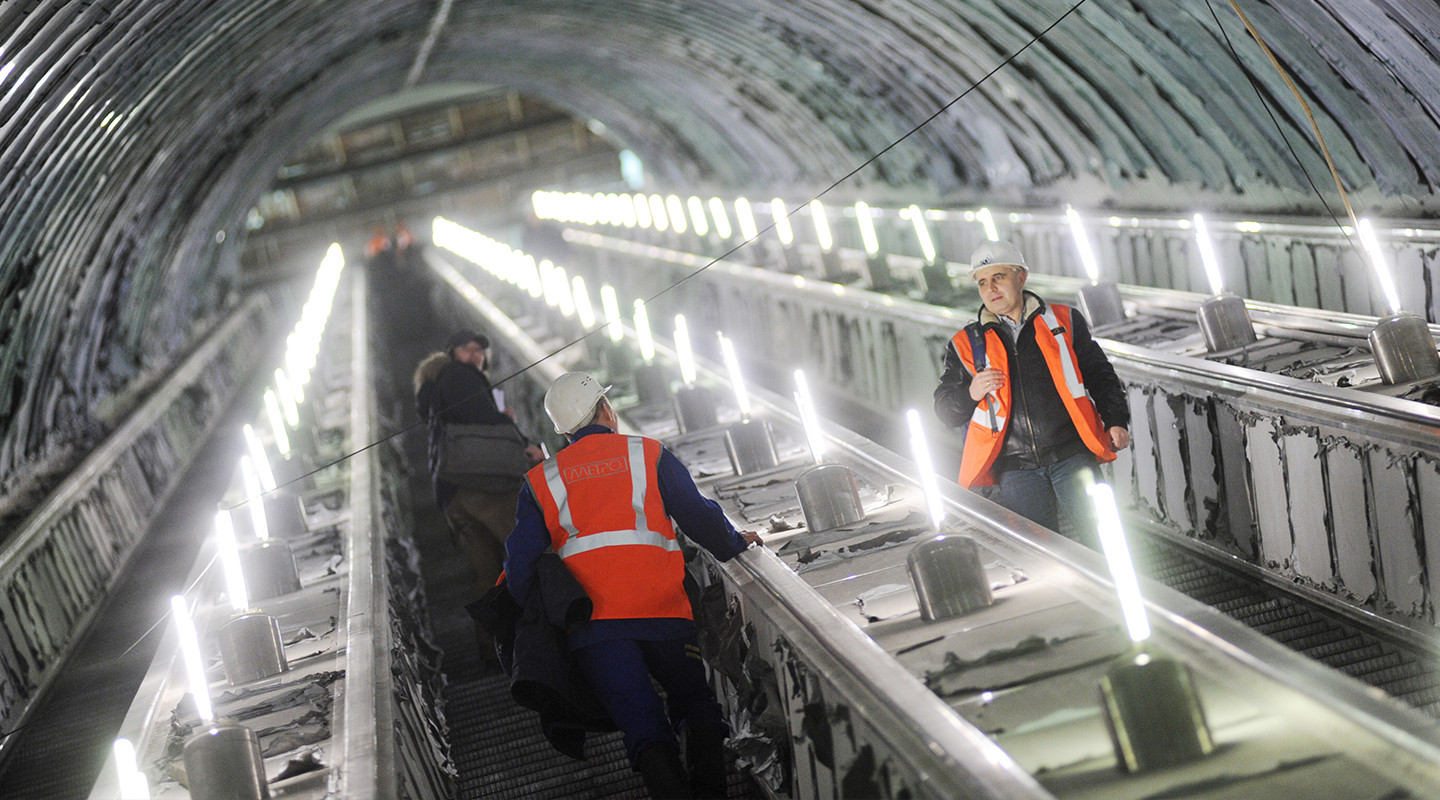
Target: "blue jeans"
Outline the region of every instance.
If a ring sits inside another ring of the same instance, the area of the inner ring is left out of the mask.
[[[1099,544],[1093,503],[1086,488],[1101,479],[1097,461],[1093,454],[1085,452],[1049,465],[1033,469],[1011,469],[997,475],[997,491],[990,497],[997,503],[1049,529],[1060,532],[1060,514],[1068,520],[1070,529],[1066,535],[1098,550]]]
[[[600,701],[624,735],[625,749],[633,766],[640,753],[658,744],[678,745],[676,731],[683,727],[719,727],[724,725],[721,709],[707,681],[696,638],[692,636],[687,640],[653,641],[620,639],[597,642],[574,650],[572,655]],[[663,705],[651,682],[652,675],[665,691],[666,701]]]

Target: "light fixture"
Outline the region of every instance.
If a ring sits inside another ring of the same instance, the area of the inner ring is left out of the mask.
[[[794,239],[793,231],[789,219],[787,207],[781,198],[775,197],[770,202],[770,209],[774,222],[774,226],[778,237],[782,245],[788,246],[792,244]]]
[[[665,208],[669,223],[674,232],[678,234],[686,233],[687,229],[685,210],[679,197],[672,194],[665,197]]]
[[[907,424],[909,429],[911,446],[931,523],[933,529],[938,531],[942,526],[945,516],[945,510],[934,471],[929,449],[918,410],[912,408],[907,410],[906,415]]]
[[[1368,255],[1380,286],[1392,313],[1398,313],[1402,310],[1396,287],[1384,251],[1379,242],[1369,218],[1358,219],[1357,232],[1363,246]]]
[[[654,342],[645,302],[641,299],[635,299],[634,304],[634,316],[636,335],[642,359],[645,364],[651,364],[655,356]]]
[[[571,280],[572,295],[574,307],[577,314],[579,323],[584,330],[589,331],[595,324],[596,320],[592,303],[589,297],[585,281],[582,276],[576,274]]]
[[[220,558],[232,609],[239,614],[249,609],[249,599],[239,555],[238,545],[230,511],[222,509],[217,512],[215,525]]]
[[[986,206],[979,209],[976,215],[983,228],[985,234],[988,241],[999,241],[1000,239],[993,217],[990,211]]]
[[[879,254],[879,245],[872,217],[871,208],[863,201],[856,201],[854,208],[863,246],[867,256],[872,258]]]
[[[670,228],[664,200],[657,194],[653,194],[648,197],[650,215],[654,229],[659,232],[664,232]]]
[[[245,423],[242,427],[242,431],[252,462],[255,474],[262,493],[267,493],[273,491],[278,487],[264,447],[258,435],[250,423]]]
[[[299,411],[290,380],[283,368],[276,368],[274,374],[277,391],[286,424],[292,429],[298,428],[300,422]]]
[[[601,287],[602,308],[607,324],[607,332],[611,342],[618,343],[623,340],[624,332],[616,292],[612,286],[606,284]]]
[[[242,455],[240,459],[240,470],[249,514],[252,521],[252,527],[257,539],[263,541],[268,540],[269,534],[262,493],[262,487],[255,469],[253,459],[248,455]]]
[[[797,369],[793,372],[796,386],[795,399],[808,445],[815,463],[820,465],[825,453],[825,444],[813,399],[802,369]]]
[[[198,717],[203,725],[212,725],[216,722],[207,679],[196,632],[184,596],[176,594],[171,597],[171,608],[183,658],[190,690]]]
[[[742,238],[748,241],[755,239],[758,235],[758,229],[750,202],[745,197],[739,197],[734,202],[737,220]]]
[[[709,230],[705,215],[704,206],[699,197],[692,196],[687,199],[687,209],[690,217],[691,225],[696,235],[703,236],[707,234]]]
[[[1124,534],[1112,487],[1108,483],[1098,482],[1086,487],[1095,508],[1097,525],[1104,555],[1114,582],[1128,634],[1132,642],[1140,644],[1150,637],[1151,630],[1138,585],[1138,581]]]
[[[263,394],[263,403],[266,413],[267,420],[270,426],[277,451],[282,458],[288,459],[290,454],[290,444],[287,432],[287,427],[276,392],[272,389],[267,387]]]
[[[682,381],[688,386],[694,385],[697,378],[697,371],[686,320],[684,314],[677,314],[674,319],[674,344],[681,371]]]
[[[833,240],[823,204],[819,199],[812,199],[809,204],[809,209],[816,232],[816,236],[822,252],[829,253],[833,247]]]
[[[714,222],[716,232],[722,240],[728,240],[733,232],[723,201],[717,197],[712,197],[709,201],[709,209]]]
[[[651,228],[653,223],[650,207],[648,199],[645,195],[638,193],[633,196],[633,207],[637,225],[643,229]]]
[[[1218,295],[1223,294],[1224,288],[1218,261],[1213,246],[1206,222],[1202,214],[1196,213],[1193,218],[1195,235],[1201,258],[1202,263],[1214,293]]]
[[[147,777],[138,769],[136,753],[133,745],[127,738],[116,738],[112,744],[117,773],[117,787],[120,794],[120,800],[150,800],[150,792]]]
[[[1066,211],[1066,217],[1078,250],[1083,267],[1093,286],[1099,282],[1099,267],[1079,213],[1073,207],[1067,206]]]
[[[725,363],[742,421],[748,420],[751,414],[751,405],[738,360],[732,341],[721,332],[717,331],[723,359]]]
[[[900,212],[902,218],[910,219],[926,264],[931,266],[936,262],[937,252],[925,221],[923,213],[918,206],[913,204]]]

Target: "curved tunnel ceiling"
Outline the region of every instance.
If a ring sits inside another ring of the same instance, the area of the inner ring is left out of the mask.
[[[424,51],[420,82],[459,81],[509,86],[601,121],[621,144],[639,153],[658,183],[800,193],[820,190],[908,134],[1052,25],[1041,39],[837,190],[926,202],[1054,203],[1076,195],[1114,208],[1157,209],[1204,201],[1215,209],[1310,213],[1335,193],[1303,111],[1226,1],[1090,0],[1077,6],[1057,0],[806,0],[682,2],[663,0],[8,0],[0,5],[0,421],[0,495],[21,485],[27,469],[99,434],[147,376],[164,369],[233,294],[243,217],[291,150],[356,106],[400,91]],[[1240,0],[1241,7],[1304,92],[1343,180],[1363,208],[1391,216],[1434,216],[1440,209],[1440,17],[1432,0]]]

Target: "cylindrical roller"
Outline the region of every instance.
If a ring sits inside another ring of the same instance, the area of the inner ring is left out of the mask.
[[[1197,312],[1198,321],[1208,351],[1213,353],[1237,349],[1258,340],[1243,299],[1235,295],[1226,293],[1203,301]]]
[[[285,672],[288,668],[278,622],[275,617],[262,613],[242,613],[233,617],[220,628],[218,637],[220,650],[227,679],[232,686],[273,676]]]
[[[1078,292],[1078,306],[1092,328],[1113,324],[1126,320],[1126,315],[1122,298],[1117,285],[1113,282],[1106,281],[1081,288]]]
[[[728,426],[725,435],[725,444],[731,463],[736,475],[743,475],[772,468],[778,465],[779,461],[775,448],[769,423],[763,420],[750,420]]]
[[[263,500],[269,536],[286,538],[294,537],[306,532],[308,528],[301,501],[297,494],[281,489],[265,495]]]
[[[878,253],[867,258],[866,265],[869,286],[872,291],[883,293],[895,287],[895,283],[885,255]]]
[[[240,556],[248,594],[252,600],[262,600],[298,591],[301,587],[292,550],[284,541],[268,540],[241,552]]]
[[[676,392],[673,398],[675,412],[680,432],[685,433],[712,427],[718,424],[718,420],[715,400],[708,390],[699,386],[687,386]]]
[[[644,403],[654,403],[666,401],[670,396],[670,375],[661,365],[652,363],[637,366],[634,371],[635,386],[639,402]]]
[[[980,558],[979,545],[970,537],[942,534],[921,542],[914,547],[907,558],[907,568],[916,593],[922,618],[932,621],[958,616],[993,604],[993,595]]]
[[[822,464],[807,469],[798,476],[795,484],[799,502],[809,530],[814,533],[829,530],[862,521],[865,517],[853,473],[847,466],[834,464]]]
[[[248,728],[236,725],[216,725],[201,730],[185,743],[182,755],[190,797],[194,800],[265,800],[269,795],[263,760],[256,735]]]
[[[1383,380],[1387,384],[1409,383],[1431,377],[1440,372],[1440,357],[1425,320],[1417,315],[1407,312],[1396,312],[1384,317],[1370,333],[1368,339]]]
[[[1177,660],[1142,650],[1117,659],[1100,682],[1100,693],[1118,765],[1124,771],[1132,773],[1188,763],[1203,758],[1214,750],[1214,743],[1187,667]]]

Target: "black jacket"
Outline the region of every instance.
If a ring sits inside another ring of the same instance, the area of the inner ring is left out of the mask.
[[[511,696],[519,705],[539,712],[543,734],[555,749],[576,759],[584,759],[585,732],[617,730],[573,660],[567,647],[567,632],[589,620],[594,605],[557,554],[542,554],[536,563],[537,582],[523,608],[516,603],[503,580],[480,600],[467,606],[473,618],[493,636],[501,664],[511,678]]]
[[[429,443],[429,463],[437,504],[443,510],[456,493],[458,487],[439,478],[437,456],[446,423],[511,424],[511,419],[499,410],[494,398],[491,385],[484,373],[470,365],[452,359],[441,368],[432,380],[422,383],[416,394],[417,414],[428,423]]]
[[[1037,343],[1034,330],[1037,318],[1047,307],[1045,301],[1027,290],[1025,295],[1025,320],[1017,341],[1012,341],[1008,326],[982,307],[978,318],[984,329],[995,329],[1008,350],[1012,398],[1011,415],[1000,454],[992,468],[996,474],[1011,469],[1029,469],[1052,464],[1088,450],[1070,418]],[[1096,343],[1080,310],[1071,308],[1072,342],[1082,379],[1105,428],[1129,426],[1130,414],[1125,389],[1101,347]],[[978,403],[969,396],[971,377],[951,342],[945,349],[942,378],[934,394],[935,412],[944,425],[966,429]]]

